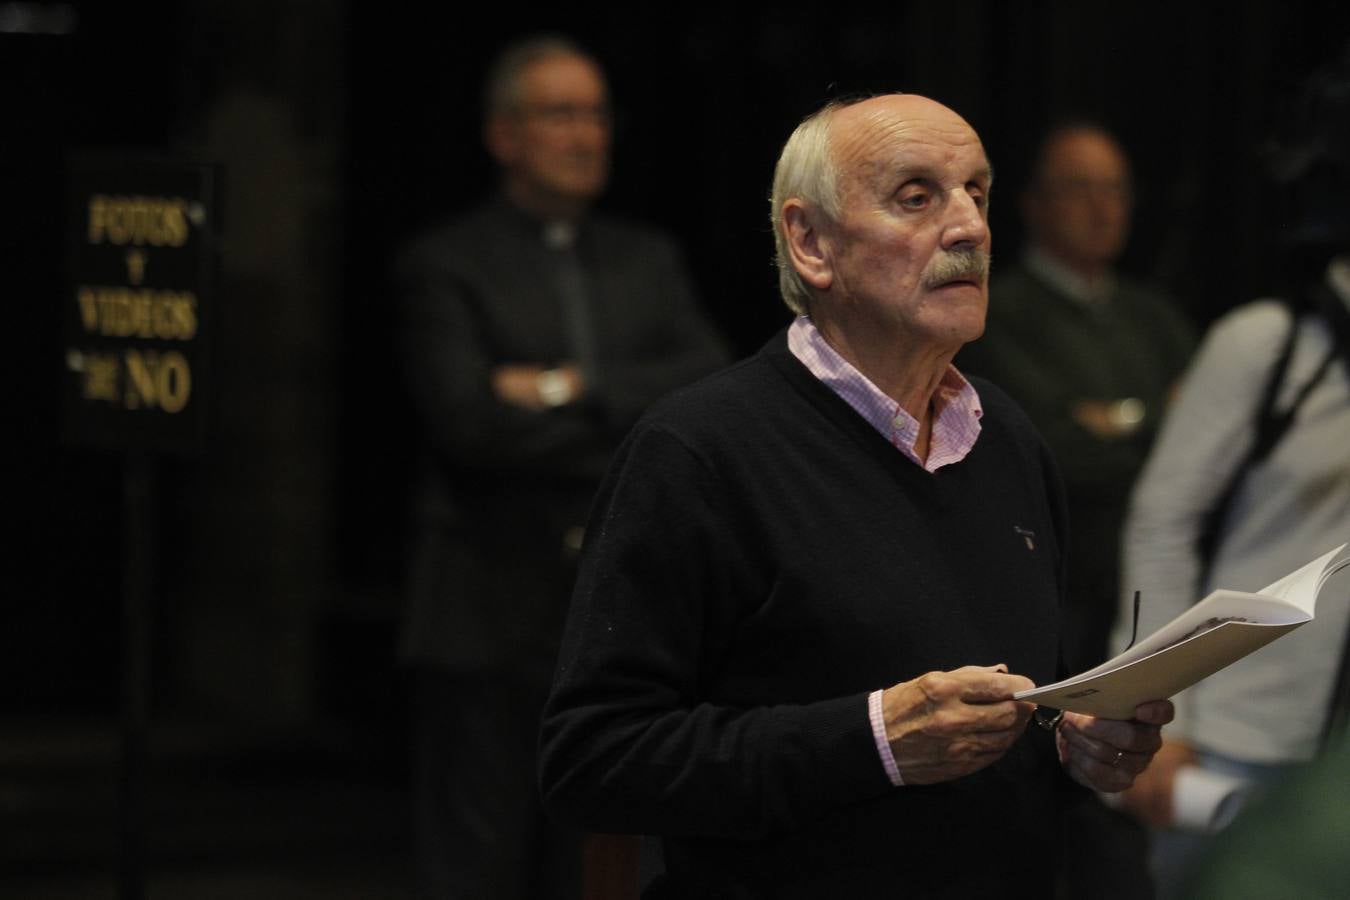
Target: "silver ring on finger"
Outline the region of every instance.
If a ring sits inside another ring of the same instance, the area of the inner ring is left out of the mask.
[[[1119,767],[1125,751],[1118,750],[1114,758],[1110,764],[1112,768]]]

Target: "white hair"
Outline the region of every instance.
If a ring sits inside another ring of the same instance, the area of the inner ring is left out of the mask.
[[[539,34],[520,39],[501,50],[490,65],[485,81],[483,100],[484,113],[489,117],[516,112],[522,100],[522,77],[527,69],[540,61],[561,57],[574,57],[587,61],[599,69],[599,63],[581,46],[567,37],[553,34]]]
[[[788,252],[788,238],[782,218],[783,204],[793,197],[822,212],[831,220],[837,220],[840,212],[839,174],[830,150],[830,125],[834,113],[853,102],[833,101],[802,121],[785,143],[775,168],[770,201],[780,291],[783,301],[795,314],[804,315],[808,313],[812,293],[794,267]]]

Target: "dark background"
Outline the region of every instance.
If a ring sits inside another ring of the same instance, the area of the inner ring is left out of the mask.
[[[0,296],[5,317],[9,467],[0,646],[0,799],[5,805],[0,895],[23,895],[21,872],[85,870],[91,884],[112,866],[125,548],[124,459],[116,451],[67,445],[60,432],[63,189],[69,152],[126,148],[221,164],[225,173],[225,229],[211,372],[209,438],[201,452],[154,461],[153,714],[151,858],[155,867],[226,856],[223,845],[283,856],[270,839],[323,854],[340,847],[400,853],[404,684],[394,654],[410,429],[391,345],[390,254],[415,231],[481,197],[494,178],[479,141],[481,71],[502,42],[533,30],[563,30],[594,50],[611,75],[618,115],[614,178],[604,206],[664,225],[682,240],[708,312],[740,352],[750,352],[788,319],[776,296],[767,213],[768,184],[778,148],[799,118],[837,94],[903,90],[933,95],[965,115],[981,134],[999,175],[992,208],[996,259],[1019,249],[1016,197],[1037,132],[1057,117],[1092,116],[1113,126],[1135,160],[1137,224],[1123,267],[1170,288],[1201,327],[1227,308],[1269,289],[1277,202],[1261,177],[1261,149],[1297,82],[1350,37],[1350,15],[1342,3],[919,2],[786,8],[776,4],[573,6],[565,13],[509,5],[391,4],[354,0],[0,3]]]

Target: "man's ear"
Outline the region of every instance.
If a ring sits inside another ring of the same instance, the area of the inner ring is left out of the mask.
[[[823,233],[824,216],[819,210],[808,205],[798,198],[789,198],[783,204],[781,212],[788,254],[793,267],[804,282],[817,290],[827,290],[833,282],[833,272],[829,236]]]

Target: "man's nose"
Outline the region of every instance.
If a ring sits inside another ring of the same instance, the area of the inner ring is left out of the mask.
[[[962,189],[952,192],[952,198],[948,205],[948,220],[944,227],[943,246],[947,249],[955,249],[959,247],[980,247],[989,239],[989,229],[983,206],[968,192]]]

